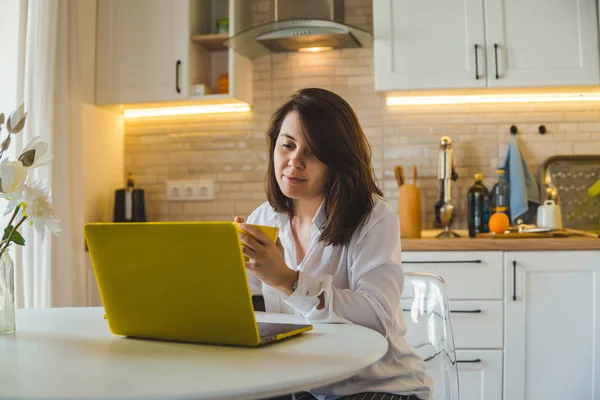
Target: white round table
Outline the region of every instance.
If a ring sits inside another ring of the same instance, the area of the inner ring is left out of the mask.
[[[314,329],[298,337],[257,348],[248,348],[178,343],[125,338],[111,334],[101,308],[54,308],[54,309],[17,310],[17,331],[15,335],[0,336],[0,399],[238,399],[261,398],[310,389],[333,383],[351,376],[380,359],[387,350],[387,342],[379,333],[360,326],[345,324],[314,324]],[[290,315],[257,313],[257,321],[306,323],[304,319]]]

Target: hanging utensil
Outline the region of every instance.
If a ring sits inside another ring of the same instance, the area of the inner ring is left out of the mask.
[[[404,174],[403,167],[400,165],[396,165],[394,168],[394,172],[395,178],[399,187],[403,185],[405,181],[404,178]]]
[[[416,185],[417,183],[417,168],[416,164],[413,164],[413,185]]]

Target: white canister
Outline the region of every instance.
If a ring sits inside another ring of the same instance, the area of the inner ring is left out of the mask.
[[[560,205],[556,204],[554,200],[546,200],[543,204],[538,207],[537,214],[537,226],[540,227],[559,229],[563,227],[561,209]]]

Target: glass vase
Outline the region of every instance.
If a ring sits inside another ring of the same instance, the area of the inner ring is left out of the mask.
[[[14,333],[16,328],[15,317],[14,275],[14,263],[7,251],[4,251],[0,257],[0,335],[5,334],[10,334]]]

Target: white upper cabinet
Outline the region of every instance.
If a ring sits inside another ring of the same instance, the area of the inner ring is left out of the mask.
[[[189,28],[188,23],[187,0],[98,0],[96,103],[100,105],[143,102],[150,101],[169,101],[186,99],[188,92],[187,87]]]
[[[251,23],[250,2],[243,0],[98,0],[96,103],[102,105],[183,101],[193,101],[197,103],[229,103],[241,101],[252,104],[252,62],[224,44],[227,38],[249,27]],[[197,85],[202,85],[206,89],[199,94],[193,89]],[[217,26],[224,21],[229,23],[223,27]]]
[[[486,39],[488,66],[488,87],[542,86],[565,85],[596,85],[600,83],[599,65],[597,8],[595,0],[485,0],[486,8]]]
[[[505,295],[504,400],[587,399],[597,399],[600,392],[600,320],[600,251],[557,251],[553,252],[505,252]]]
[[[427,89],[463,87],[468,88],[486,87],[486,79],[483,0],[373,0],[375,89],[381,91],[400,89]]]
[[[446,89],[570,85],[595,85],[599,83],[597,6],[595,0],[373,0],[375,78],[376,91],[432,89]]]

